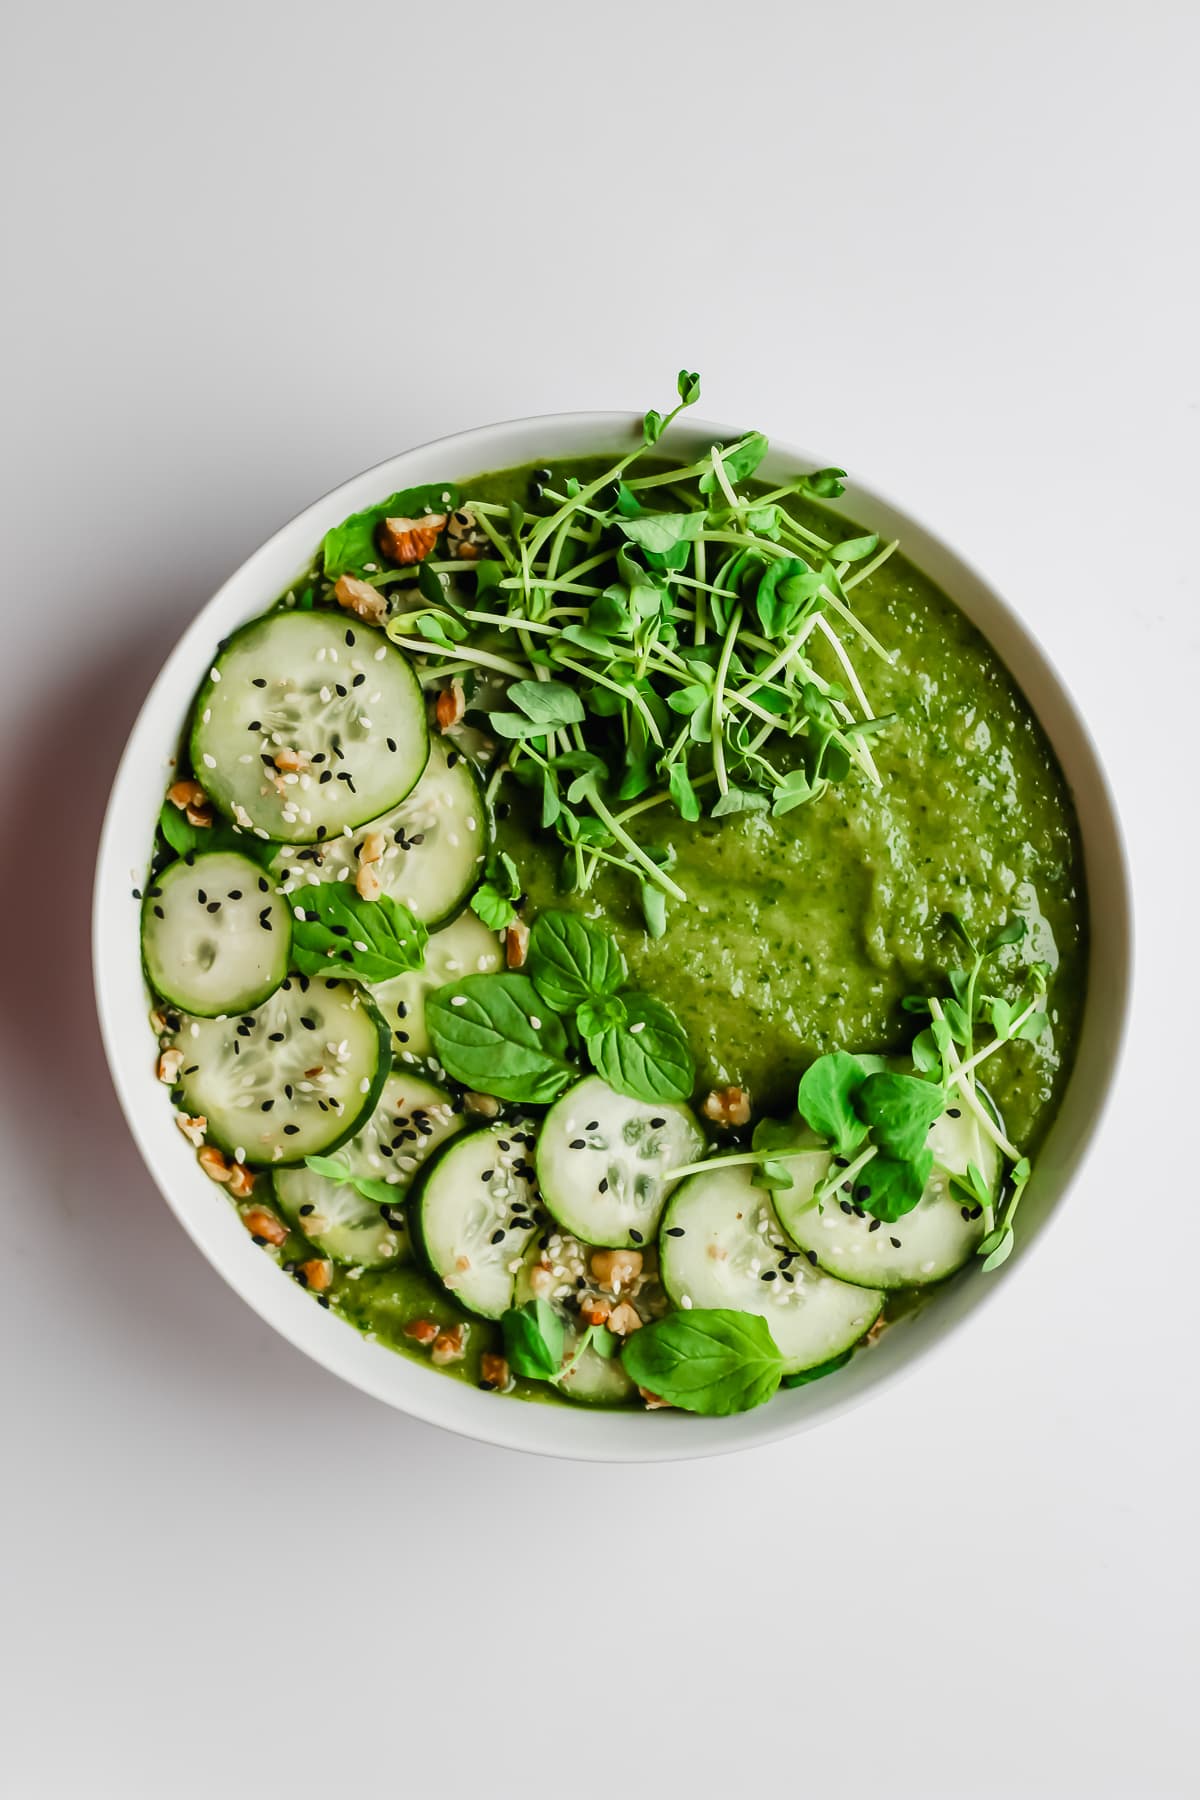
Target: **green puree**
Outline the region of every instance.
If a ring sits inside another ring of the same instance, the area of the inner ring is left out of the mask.
[[[617,931],[637,982],[677,1010],[700,1062],[699,1090],[731,1083],[749,1088],[757,1112],[791,1110],[799,1075],[815,1056],[831,1049],[894,1050],[910,1042],[914,1023],[898,1009],[902,995],[943,984],[960,957],[943,915],[954,910],[979,939],[1018,912],[1032,927],[1023,952],[1003,951],[1011,968],[1031,955],[1050,965],[1049,1029],[1036,1041],[1010,1044],[988,1064],[988,1087],[1016,1144],[1032,1153],[1045,1133],[1071,1065],[1084,995],[1087,911],[1076,820],[1061,771],[1018,686],[982,637],[938,588],[898,553],[854,592],[854,610],[884,646],[900,653],[892,668],[865,654],[858,665],[874,710],[898,717],[872,744],[882,786],[853,772],[818,800],[774,820],[758,813],[688,824],[665,808],[641,816],[632,828],[643,843],[675,846],[674,875],[690,902],[669,904],[667,933],[657,942],[646,934],[634,885],[620,872],[600,876],[586,897],[559,892],[562,847],[514,810],[501,827],[501,840],[517,861],[529,898],[525,917],[548,905],[576,907]],[[404,1321],[422,1313],[446,1321],[462,1316],[411,1267],[336,1281],[335,1302],[352,1321],[399,1349],[413,1348],[399,1333]],[[480,498],[526,498],[530,472],[514,470],[463,487]],[[476,1380],[479,1353],[495,1346],[499,1333],[475,1320],[469,1359],[451,1372]],[[825,530],[830,515],[800,503],[796,515]],[[841,671],[816,648],[812,660],[833,681]],[[522,1382],[520,1392],[546,1400],[553,1390]],[[835,538],[854,529],[839,513]]]

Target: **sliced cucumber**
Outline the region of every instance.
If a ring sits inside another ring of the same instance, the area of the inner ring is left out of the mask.
[[[917,1207],[894,1223],[879,1222],[842,1192],[817,1207],[812,1194],[830,1167],[830,1152],[820,1149],[787,1164],[794,1186],[774,1191],[774,1206],[786,1233],[804,1250],[815,1254],[821,1267],[830,1274],[869,1288],[884,1289],[923,1285],[946,1279],[971,1258],[989,1226],[979,1207],[950,1188],[951,1175],[963,1176],[972,1163],[995,1194],[1001,1169],[995,1147],[970,1114],[963,1110],[957,1118],[945,1113],[934,1124],[926,1141],[936,1163]],[[869,1186],[869,1163],[859,1179]]]
[[[615,1304],[618,1298],[628,1301],[644,1321],[663,1316],[668,1304],[658,1275],[654,1248],[645,1253],[645,1277],[616,1297],[597,1280],[591,1268],[592,1247],[567,1232],[552,1232],[530,1246],[516,1281],[513,1304],[518,1306],[541,1296],[560,1314],[564,1325],[564,1357],[568,1363],[574,1358],[587,1327],[580,1318],[579,1305],[584,1295],[602,1293]],[[556,1383],[559,1393],[586,1404],[617,1405],[636,1398],[636,1388],[620,1361],[620,1345],[609,1333],[608,1343],[614,1354],[606,1356],[588,1345],[571,1372]]]
[[[618,1093],[594,1075],[573,1086],[548,1112],[538,1137],[537,1167],[544,1203],[561,1225],[590,1244],[611,1247],[641,1246],[653,1240],[665,1201],[675,1184],[664,1179],[666,1170],[692,1161],[703,1151],[704,1137],[691,1111],[681,1104],[640,1102]]]
[[[410,1253],[408,1229],[400,1209],[417,1170],[439,1145],[462,1128],[464,1120],[446,1091],[405,1072],[396,1071],[386,1079],[377,1107],[364,1128],[338,1154],[350,1174],[377,1183],[386,1183],[394,1196],[390,1204],[359,1191],[351,1182],[339,1182],[306,1167],[276,1169],[274,1180],[276,1199],[288,1220],[330,1258],[338,1263],[366,1268],[385,1267],[407,1259]]]
[[[145,896],[141,919],[143,960],[150,985],[168,1001],[197,1016],[209,1018],[258,1006],[279,987],[288,969],[292,937],[291,911],[255,862],[234,852],[219,851],[180,859],[157,876]]]
[[[880,1293],[837,1280],[816,1268],[784,1237],[767,1191],[755,1186],[748,1167],[718,1167],[683,1181],[667,1206],[659,1242],[663,1281],[677,1307],[730,1308],[764,1316],[789,1374],[820,1365],[855,1344],[873,1324],[884,1304]]]
[[[497,1124],[452,1139],[425,1167],[413,1188],[409,1216],[413,1236],[432,1273],[463,1307],[486,1318],[499,1318],[510,1306],[525,1247],[540,1222],[529,1156],[531,1133],[521,1124]]]
[[[454,918],[481,877],[491,837],[488,812],[476,766],[440,736],[432,741],[428,763],[417,785],[402,803],[368,822],[357,834],[332,837],[318,847],[284,849],[276,860],[275,871],[287,892],[308,882],[355,877],[364,837],[381,832],[386,842],[382,857],[373,864],[387,892],[429,927]]]
[[[217,806],[243,828],[285,843],[311,843],[352,828],[398,804],[416,785],[428,758],[428,730],[424,697],[408,659],[376,630],[326,612],[282,611],[250,623],[228,639],[197,699],[190,743],[194,771]]]
[[[457,918],[428,938],[423,968],[372,988],[372,996],[392,1029],[395,1048],[400,1056],[426,1057],[433,1046],[425,1022],[425,997],[430,991],[467,973],[493,973],[503,966],[504,956],[497,933],[488,929],[474,913],[465,909]]]
[[[329,1151],[355,1135],[373,1111],[390,1069],[388,1028],[362,988],[347,981],[308,978],[292,974],[260,1008],[222,1020],[184,1018],[176,1039],[185,1059],[180,1078],[181,1098],[189,1113],[206,1117],[209,1139],[249,1163],[299,1163],[309,1154]]]

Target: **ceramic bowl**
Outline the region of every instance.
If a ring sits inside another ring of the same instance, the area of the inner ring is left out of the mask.
[[[1007,1296],[1078,1176],[1112,1084],[1127,1011],[1130,964],[1129,882],[1113,801],[1093,743],[1062,678],[1015,611],[938,535],[868,485],[852,478],[839,511],[886,537],[899,536],[905,554],[935,580],[984,634],[1017,679],[1059,758],[1078,811],[1091,913],[1089,988],[1076,1064],[1023,1204],[1018,1252],[1001,1270],[987,1276],[969,1268],[927,1306],[832,1378],[778,1395],[769,1405],[732,1418],[706,1419],[671,1411],[627,1412],[516,1403],[453,1380],[364,1338],[332,1313],[319,1308],[253,1244],[228,1200],[206,1177],[179,1131],[156,1073],[139,949],[139,910],[129,890],[143,879],[153,824],[190,702],[219,640],[272,603],[309,562],[327,527],[392,491],[445,478],[459,480],[493,469],[629,448],[640,433],[640,421],[622,414],[580,412],[485,426],[410,450],[358,475],[301,512],[252,555],[205,605],[172,652],[141,709],[117,771],[100,844],[94,901],[93,940],[96,992],[104,1043],[120,1102],[149,1170],[178,1219],[215,1268],[262,1318],[321,1365],[395,1408],[458,1433],[513,1449],[604,1461],[675,1459],[732,1451],[807,1430],[884,1389],[952,1336],[982,1306]],[[672,428],[671,449],[683,457],[739,434],[727,426],[689,421]],[[759,473],[772,479],[824,464],[822,457],[776,443]]]

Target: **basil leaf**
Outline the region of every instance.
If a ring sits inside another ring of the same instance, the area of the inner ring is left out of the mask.
[[[555,680],[540,681],[527,680],[513,683],[507,690],[507,696],[527,718],[540,725],[553,727],[584,721],[585,711],[579,695],[574,688]]]
[[[570,1012],[583,1001],[613,994],[628,979],[628,966],[616,940],[601,928],[575,914],[555,909],[540,913],[532,926],[525,968],[544,1004],[559,1012]]]
[[[791,1389],[805,1385],[829,1375],[846,1365],[853,1355],[853,1349],[848,1349],[837,1356],[811,1368],[783,1377],[782,1386]]]
[[[562,1361],[564,1345],[564,1329],[560,1317],[548,1302],[538,1298],[517,1309],[510,1309],[503,1314],[501,1322],[506,1358],[514,1372],[528,1379],[551,1379],[558,1374]]]
[[[702,511],[683,513],[647,514],[636,519],[620,518],[615,522],[629,539],[643,549],[661,556],[679,545],[694,541],[703,530],[707,515]]]
[[[913,1210],[920,1200],[932,1170],[933,1160],[931,1151],[921,1150],[914,1159],[903,1160],[884,1154],[877,1155],[864,1167],[855,1184],[855,1200],[868,1212],[885,1222],[893,1222]]]
[[[683,1027],[667,1007],[653,997],[635,992],[623,996],[627,1015],[625,1023],[585,1037],[589,1057],[595,1069],[617,1092],[645,1101],[684,1101],[690,1098],[695,1084],[695,1065]]]
[[[546,1006],[529,978],[521,974],[472,975],[434,990],[426,999],[426,1022],[438,1057],[448,1074],[470,1087],[504,1099],[534,1103],[550,1103],[578,1073],[567,1059],[568,1042],[561,1021]]]
[[[352,515],[325,534],[322,551],[324,574],[331,579],[348,572],[361,574],[367,564],[384,562],[376,540],[379,527],[387,517],[417,518],[426,513],[445,513],[455,510],[459,503],[459,491],[453,483],[444,482],[400,491],[374,506]]]
[[[215,851],[228,851],[243,855],[268,868],[278,848],[275,844],[258,838],[250,832],[239,832],[221,818],[216,818],[211,825],[198,827],[188,821],[184,812],[168,801],[163,804],[159,818],[159,829],[168,846],[181,857]]]
[[[707,1416],[724,1416],[750,1409],[770,1399],[779,1386],[783,1362],[764,1319],[759,1315],[720,1309],[694,1309],[674,1313],[637,1331],[625,1344],[622,1364],[633,1381],[674,1406]]]
[[[933,1123],[941,1116],[946,1103],[940,1085],[912,1076],[888,1073],[874,1073],[854,1093],[854,1105],[859,1116],[870,1129],[874,1141],[886,1154],[901,1160],[911,1160],[920,1153]]]
[[[624,1025],[627,1016],[625,1004],[619,996],[607,995],[596,999],[587,999],[580,1003],[576,1015],[576,1023],[581,1034],[586,1038],[599,1035],[608,1029]]]
[[[423,967],[427,931],[406,908],[385,893],[373,902],[363,900],[346,882],[328,882],[302,889],[293,907],[293,960],[299,971],[312,977],[351,971],[364,983],[380,983]]]
[[[838,1050],[817,1058],[801,1078],[797,1099],[798,1109],[810,1127],[820,1135],[832,1141],[839,1155],[850,1156],[866,1137],[864,1127],[853,1106],[854,1097],[867,1078],[859,1058]]]
[[[590,1347],[604,1360],[613,1360],[620,1354],[621,1340],[605,1327],[592,1327],[590,1338]]]

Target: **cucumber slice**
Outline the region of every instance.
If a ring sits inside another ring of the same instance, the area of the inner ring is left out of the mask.
[[[855,1344],[873,1324],[884,1304],[880,1293],[840,1281],[812,1266],[784,1237],[767,1191],[755,1186],[748,1167],[718,1167],[682,1181],[666,1210],[660,1241],[662,1281],[677,1307],[730,1308],[763,1315],[784,1360],[784,1373],[791,1374],[822,1364]]]
[[[425,997],[432,990],[465,974],[497,972],[505,962],[498,935],[487,928],[474,913],[466,909],[452,922],[430,936],[426,946],[424,967],[372,988],[372,996],[392,1030],[395,1049],[402,1056],[426,1058],[433,1047],[425,1022]]]
[[[387,842],[381,859],[374,864],[386,892],[409,908],[426,926],[436,926],[456,916],[480,879],[491,839],[490,822],[479,775],[473,763],[441,738],[434,738],[425,771],[408,797],[398,806],[370,820],[358,834],[333,837],[319,847],[282,850],[273,868],[286,892],[307,882],[356,877],[363,837],[381,832]]]
[[[206,1117],[208,1139],[249,1163],[299,1163],[306,1155],[329,1151],[356,1135],[373,1111],[390,1069],[388,1029],[363,989],[349,981],[293,975],[258,1009],[220,1020],[184,1018],[176,1039],[185,1059],[180,1078],[181,1102],[189,1113]]]
[[[813,1190],[829,1169],[830,1153],[822,1148],[787,1164],[795,1185],[773,1192],[774,1207],[786,1232],[802,1249],[815,1254],[821,1267],[832,1275],[875,1289],[920,1286],[946,1279],[972,1258],[989,1224],[977,1205],[964,1201],[950,1186],[950,1175],[965,1175],[970,1163],[979,1169],[993,1194],[999,1189],[1000,1166],[996,1148],[965,1109],[957,1119],[946,1112],[933,1126],[926,1141],[936,1163],[917,1207],[894,1223],[878,1222],[840,1193],[819,1209],[813,1200]],[[869,1184],[869,1164],[860,1179]]]
[[[540,1295],[558,1312],[564,1323],[564,1348],[567,1361],[575,1355],[586,1328],[579,1316],[579,1300],[584,1293],[603,1293],[615,1304],[617,1298],[629,1301],[644,1321],[663,1316],[669,1306],[657,1272],[657,1261],[653,1246],[645,1254],[645,1279],[616,1296],[596,1280],[590,1262],[593,1247],[567,1232],[553,1232],[531,1245],[516,1279],[513,1302],[517,1307]],[[577,1402],[596,1405],[618,1405],[636,1399],[637,1388],[625,1371],[619,1355],[619,1345],[612,1345],[618,1353],[607,1358],[589,1345],[573,1370],[555,1385],[560,1393]],[[545,1271],[540,1283],[536,1273]]]
[[[191,737],[191,755],[196,774],[217,806],[243,828],[285,843],[312,843],[373,818],[399,803],[417,783],[429,755],[425,701],[410,663],[380,632],[329,613],[283,610],[248,624],[227,640],[197,698]],[[291,752],[300,768],[280,770],[275,757]]]
[[[526,1244],[540,1223],[529,1156],[532,1134],[525,1125],[505,1123],[467,1133],[452,1140],[425,1167],[414,1186],[409,1211],[410,1230],[430,1270],[461,1306],[486,1318],[498,1318],[510,1307]]]
[[[161,872],[146,894],[141,918],[143,959],[149,983],[163,998],[195,1015],[207,1018],[257,1007],[279,987],[287,972],[292,939],[291,912],[255,862],[237,853],[221,851],[180,859]]]
[[[675,1184],[664,1180],[665,1171],[699,1157],[706,1140],[688,1107],[669,1103],[645,1103],[617,1093],[597,1076],[580,1081],[550,1108],[537,1139],[537,1172],[545,1205],[562,1226],[590,1244],[609,1247],[643,1246],[654,1239],[664,1203]]]
[[[276,1169],[274,1179],[276,1200],[290,1223],[336,1263],[365,1268],[383,1268],[409,1259],[411,1253],[407,1226],[400,1209],[418,1168],[442,1142],[463,1128],[464,1120],[446,1091],[403,1071],[389,1075],[370,1121],[338,1155],[353,1175],[388,1184],[395,1197],[390,1205],[362,1193],[349,1182],[339,1183],[306,1167]]]

